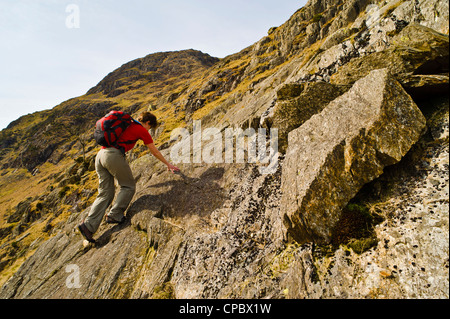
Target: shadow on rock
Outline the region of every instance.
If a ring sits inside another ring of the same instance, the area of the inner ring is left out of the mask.
[[[207,216],[216,209],[222,206],[225,200],[224,191],[218,182],[224,175],[224,168],[220,168],[210,167],[198,177],[189,177],[183,173],[179,172],[170,180],[148,185],[146,189],[151,194],[145,194],[140,197],[132,204],[128,210],[127,216],[131,219],[133,215],[143,210],[149,210],[154,212],[156,217],[183,217],[191,215],[196,215],[202,217]]]
[[[154,181],[145,186],[145,192],[152,193],[143,195],[133,202],[126,213],[127,220],[122,224],[113,226],[104,231],[96,241],[95,247],[99,248],[105,246],[110,240],[114,233],[118,232],[131,225],[131,220],[133,216],[143,211],[147,212],[153,217],[161,218],[166,217],[176,217],[181,218],[194,215],[201,217],[205,217],[212,213],[215,209],[222,207],[225,200],[224,191],[218,182],[224,175],[224,168],[216,168],[210,167],[198,177],[190,177],[180,172],[176,173],[171,180],[161,181],[163,182]]]

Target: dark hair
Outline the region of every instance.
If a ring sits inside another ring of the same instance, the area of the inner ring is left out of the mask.
[[[158,125],[157,119],[156,116],[149,112],[144,112],[142,113],[141,113],[138,119],[139,122],[143,123],[150,122],[150,124],[152,128],[156,128]]]

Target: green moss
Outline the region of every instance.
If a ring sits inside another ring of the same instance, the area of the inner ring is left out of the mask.
[[[350,240],[348,244],[347,243],[347,247],[351,248],[355,253],[360,254],[374,247],[378,244],[378,242],[377,238],[371,237],[367,238],[355,239]]]
[[[276,279],[283,275],[291,266],[295,259],[295,255],[297,251],[301,248],[301,245],[295,242],[294,242],[287,245],[275,255],[267,265],[265,265],[263,271],[264,275],[272,279]]]
[[[312,22],[316,23],[320,21],[322,19],[323,15],[321,14],[317,14],[312,18]]]
[[[304,88],[304,84],[298,84],[292,83],[294,84],[287,84],[285,85],[277,91],[277,99],[280,101],[289,99],[294,98],[298,96],[303,92]]]
[[[340,220],[332,230],[331,243],[334,248],[336,248],[342,245],[352,249],[356,253],[360,254],[375,246],[378,242],[374,232],[374,226],[383,220],[380,216],[374,213],[371,213],[366,205],[358,203],[350,203],[343,209]]]
[[[175,294],[173,285],[169,282],[166,282],[161,285],[156,287],[153,294],[152,298],[155,299],[175,299]]]

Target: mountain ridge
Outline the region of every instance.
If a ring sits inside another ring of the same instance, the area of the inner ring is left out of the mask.
[[[133,82],[137,82],[142,78],[150,82],[167,80],[168,78],[178,76],[187,76],[189,69],[194,68],[199,64],[200,67],[208,68],[219,60],[201,52],[190,49],[188,50],[165,52],[159,52],[150,54],[145,57],[136,59],[126,63],[109,74],[105,77],[95,86],[88,90],[87,94],[103,93],[110,97],[122,94],[125,91],[113,91],[121,86],[125,86]],[[126,78],[128,81],[124,83],[119,81],[122,78]]]

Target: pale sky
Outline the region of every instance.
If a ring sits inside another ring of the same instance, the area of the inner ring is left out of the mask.
[[[46,109],[50,109],[64,101],[84,94],[110,72],[127,62],[156,52],[195,49],[219,58],[238,52],[264,37],[270,27],[282,25],[289,17],[306,4],[307,0],[229,0],[225,1],[207,0],[166,0],[160,1],[146,0],[0,0],[0,130],[22,115]]]

